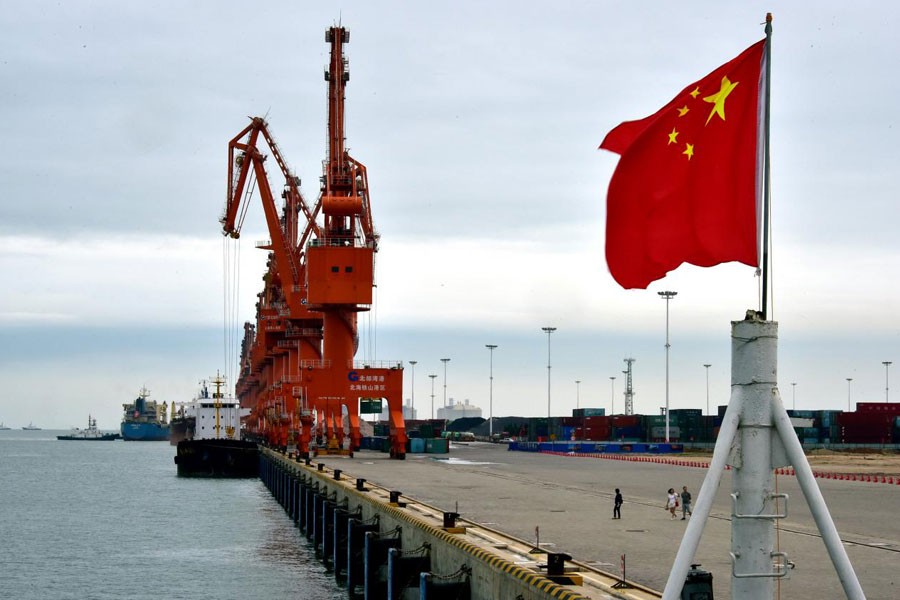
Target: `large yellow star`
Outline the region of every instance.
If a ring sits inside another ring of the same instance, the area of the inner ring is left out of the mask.
[[[689,161],[690,160],[694,154],[694,146],[693,144],[689,144],[685,143],[686,148],[682,154],[687,155]]]
[[[677,141],[677,137],[679,133],[673,126],[673,131],[668,134],[669,140],[667,145],[678,142]]]
[[[728,96],[738,84],[739,82],[732,83],[727,76],[723,76],[720,89],[716,94],[702,98],[706,102],[714,104],[706,122],[707,125],[714,114],[718,114],[724,122],[725,119],[724,108],[725,101]]]

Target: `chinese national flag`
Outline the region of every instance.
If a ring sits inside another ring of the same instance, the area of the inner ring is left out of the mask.
[[[763,63],[765,39],[698,81],[689,85],[658,112],[641,120],[622,123],[606,135],[600,147],[622,155],[609,184],[607,200],[606,257],[612,277],[624,288],[645,288],[685,262],[703,267],[734,261],[758,267],[758,203],[762,189],[762,172],[765,68]]]

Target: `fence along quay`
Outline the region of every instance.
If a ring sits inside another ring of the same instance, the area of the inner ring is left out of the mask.
[[[265,447],[260,450],[260,479],[314,547],[315,554],[341,585],[346,585],[349,597],[404,599],[542,600],[551,598],[560,600],[611,599],[640,600],[661,598],[658,592],[579,562],[562,553],[549,553],[536,549],[534,544],[464,519],[459,515],[402,496],[400,490],[390,490],[334,468]]]

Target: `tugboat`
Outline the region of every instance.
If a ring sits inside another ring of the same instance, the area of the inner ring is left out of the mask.
[[[166,421],[166,403],[159,404],[155,401],[148,400],[149,391],[143,386],[138,397],[133,403],[123,403],[124,414],[120,429],[121,437],[127,441],[167,441],[169,436],[169,427]]]
[[[41,430],[41,428],[37,426],[36,426],[31,422],[30,421],[28,426],[23,426],[22,428],[23,430],[32,431],[37,431]]]
[[[218,374],[211,382],[216,386],[212,398],[200,398],[193,404],[196,422],[192,439],[186,439],[177,443],[177,454],[174,458],[179,476],[225,478],[258,478],[258,456],[256,443],[241,439],[240,434],[241,409],[238,402],[225,400],[222,390],[225,380]]]
[[[100,432],[97,428],[96,420],[89,415],[87,428],[82,430],[76,427],[71,430],[70,434],[57,436],[57,440],[76,441],[111,441],[121,438],[120,434],[116,433],[106,433]]]

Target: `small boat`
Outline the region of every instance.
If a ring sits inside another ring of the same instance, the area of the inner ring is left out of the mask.
[[[22,427],[23,430],[34,431],[41,430],[41,428],[37,426],[35,426],[31,421],[28,426],[26,426]]]
[[[7,426],[5,426],[3,422],[0,422],[0,430],[10,430],[11,428]]]
[[[57,440],[61,440],[74,441],[78,440],[85,441],[110,441],[118,439],[121,437],[119,433],[103,433],[97,429],[96,420],[89,415],[88,422],[88,426],[86,429],[72,428],[70,434],[57,436]]]

